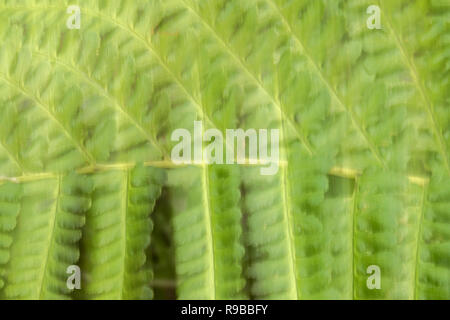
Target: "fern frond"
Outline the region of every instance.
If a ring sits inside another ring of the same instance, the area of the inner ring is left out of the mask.
[[[365,173],[358,182],[358,196],[356,202],[354,237],[354,255],[355,277],[354,298],[359,299],[412,299],[414,286],[414,268],[415,250],[417,243],[415,229],[416,225],[412,223],[417,217],[417,211],[408,209],[408,182],[399,174],[375,171]],[[368,278],[367,268],[372,265],[378,266],[383,273],[382,281],[380,290],[371,290],[366,283]],[[393,179],[387,180],[387,175]]]
[[[78,241],[82,238],[81,229],[84,223],[84,215],[91,205],[89,194],[91,190],[89,178],[76,175],[69,175],[64,177],[60,176],[56,179],[38,181],[23,184],[23,198],[17,225],[13,237],[14,241],[11,247],[11,258],[6,267],[5,275],[6,283],[3,293],[4,298],[15,299],[61,299],[70,297],[71,292],[66,283],[67,276],[66,271],[69,266],[76,264],[79,258]]]
[[[5,285],[6,267],[10,259],[10,248],[13,242],[13,232],[16,226],[17,220],[21,205],[22,189],[21,185],[12,183],[6,183],[0,186],[0,293],[1,295],[1,290]]]
[[[242,263],[244,252],[241,242],[242,229],[241,224],[241,212],[239,206],[240,195],[239,180],[236,176],[235,167],[214,165],[205,167],[201,169],[193,168],[177,169],[169,174],[169,183],[175,187],[177,200],[174,204],[175,214],[173,220],[174,232],[177,281],[177,294],[180,299],[240,299],[245,297],[243,290],[245,283],[243,276]]]
[[[163,187],[165,171],[169,172],[166,204],[172,206],[177,296],[183,299],[285,298],[290,299],[410,299],[449,298],[448,227],[448,184],[450,172],[449,21],[450,5],[441,0],[213,0],[137,0],[79,1],[83,26],[77,31],[66,27],[68,0],[0,0],[0,260],[0,296],[6,298],[69,298],[73,296],[65,283],[67,265],[81,264],[83,283],[75,298],[116,299],[152,298],[150,253],[159,251],[149,246],[152,227],[150,216]],[[260,176],[260,164],[239,167],[202,162],[177,168],[171,160],[171,132],[182,127],[193,133],[193,121],[203,121],[203,131],[210,129],[278,129],[280,134],[280,163],[275,176]],[[372,4],[381,7],[381,29],[368,30],[366,8]],[[382,273],[381,290],[369,290],[367,266],[378,265]]]
[[[424,200],[422,216],[418,236],[417,257],[415,279],[415,299],[447,299],[450,295],[450,266],[449,251],[450,231],[448,227],[450,202],[449,203],[450,185],[450,180],[446,174],[446,169],[444,165],[440,169],[436,168],[435,174],[432,178],[429,187],[424,194]]]
[[[105,299],[144,299],[151,298],[153,294],[150,287],[151,271],[143,267],[146,261],[145,252],[150,243],[150,237],[153,226],[149,216],[161,191],[161,186],[164,181],[164,173],[160,169],[139,167],[133,169],[112,171],[93,175],[94,190],[92,196],[92,205],[86,216],[86,224],[83,231],[82,250],[80,265],[83,275],[82,291],[78,293],[82,298]]]

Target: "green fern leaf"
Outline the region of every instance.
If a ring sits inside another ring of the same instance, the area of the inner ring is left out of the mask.
[[[0,0],[0,273],[0,297],[7,299],[152,299],[154,285],[173,282],[179,299],[446,299],[450,297],[449,231],[450,191],[449,4],[440,0],[219,0],[110,1]],[[203,121],[202,133],[215,128],[225,136],[227,129],[278,129],[280,134],[278,171],[272,176],[260,175],[262,164],[248,161],[242,166],[201,161],[179,167],[171,160],[173,130],[184,128],[194,135],[193,121]],[[67,268],[73,264],[81,267],[81,291],[67,288]],[[67,28],[68,5],[79,5],[82,20],[80,29]],[[381,29],[367,28],[367,8],[374,5],[380,9]],[[372,266],[381,269],[381,288],[371,288],[369,275]],[[162,240],[151,242],[153,227],[172,247],[162,256]],[[159,272],[173,261],[174,279],[158,279]],[[153,226],[151,213],[173,211]]]
[[[82,235],[81,229],[84,223],[84,214],[91,204],[89,195],[91,188],[87,177],[72,175],[63,177],[59,176],[52,179],[24,183],[20,212],[11,247],[11,256],[5,269],[5,279],[6,284],[3,293],[5,298],[20,299],[57,299],[68,298],[71,293],[66,284],[66,269],[78,261],[79,255],[78,242]]]
[[[92,178],[94,182],[94,191],[92,195],[92,205],[87,213],[82,246],[83,253],[80,258],[81,268],[84,272],[82,298],[99,299],[144,299],[151,298],[153,294],[149,286],[151,279],[151,270],[145,267],[146,257],[145,253],[150,241],[150,236],[153,226],[149,216],[161,191],[161,185],[164,179],[164,172],[153,168],[138,167],[128,170],[121,170],[95,174]]]

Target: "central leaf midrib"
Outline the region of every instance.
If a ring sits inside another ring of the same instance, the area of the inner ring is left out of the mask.
[[[352,221],[351,227],[352,225],[352,282],[352,300],[356,299],[356,287],[355,289],[356,272],[357,268],[356,267],[356,258],[355,260],[356,254],[355,256],[356,250],[356,240],[357,230],[356,217],[358,210],[357,203],[358,205],[359,187],[359,180],[357,177],[355,180],[354,188],[354,192],[352,202],[352,213],[351,217]]]
[[[417,241],[415,254],[414,273],[414,286],[413,299],[417,299],[418,286],[419,280],[419,273],[418,273],[420,258],[420,245],[421,241],[422,229],[427,201],[428,190],[429,186],[427,183],[423,188],[422,203],[419,214],[419,218],[417,236],[416,235]]]
[[[206,238],[209,254],[209,260],[211,272],[207,274],[212,296],[211,299],[214,300],[216,299],[216,290],[215,267],[214,240],[213,231],[213,226],[212,217],[213,213],[211,208],[209,190],[209,174],[207,165],[202,165],[202,188],[203,200],[202,202],[204,211],[206,232]]]
[[[54,235],[56,228],[56,218],[58,210],[59,205],[59,201],[61,194],[62,180],[62,176],[58,176],[57,195],[56,193],[55,207],[51,216],[50,226],[50,230],[48,238],[48,244],[47,249],[45,255],[45,259],[42,266],[41,274],[39,280],[39,300],[44,299],[44,286],[48,263],[50,258],[51,253],[54,240]]]
[[[287,242],[289,265],[290,270],[289,274],[290,282],[293,286],[295,300],[299,300],[300,296],[300,291],[297,280],[297,261],[296,252],[294,219],[291,204],[291,197],[292,195],[288,169],[289,168],[288,153],[289,152],[288,143],[285,137],[287,135],[286,128],[284,124],[287,119],[281,108],[279,108],[280,118],[281,118],[280,125],[280,138],[283,145],[282,152],[282,159],[286,161],[286,165],[281,167],[281,179],[280,184],[281,188],[284,218],[286,222],[284,225],[285,233],[287,237]],[[281,103],[278,99],[277,101],[281,107]],[[276,90],[278,93],[278,86],[276,86]]]
[[[121,224],[122,228],[123,240],[122,251],[123,261],[121,274],[120,278],[121,284],[120,283],[119,299],[123,299],[124,295],[125,279],[126,275],[127,255],[127,219],[129,204],[130,175],[130,171],[126,169],[123,173],[124,184],[123,188],[124,192],[121,211],[122,215],[122,223]]]
[[[281,187],[283,203],[283,214],[286,221],[284,225],[285,233],[287,235],[287,239],[288,245],[287,245],[290,270],[289,275],[290,280],[289,283],[293,284],[295,293],[294,299],[299,300],[299,289],[297,285],[296,272],[297,274],[296,261],[295,246],[294,227],[294,223],[292,215],[292,209],[290,205],[290,201],[289,197],[290,193],[289,187],[290,185],[288,177],[287,166],[282,168],[281,169]]]

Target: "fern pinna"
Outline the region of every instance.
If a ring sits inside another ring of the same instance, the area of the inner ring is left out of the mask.
[[[449,3],[437,0],[213,0],[64,1],[48,0],[0,0],[0,295],[4,299],[144,299],[165,297],[165,289],[174,287],[179,299],[450,299],[450,194]],[[259,163],[221,164],[202,161],[180,166],[171,160],[172,132],[180,127],[194,133],[194,120],[203,122],[203,130],[216,129],[225,135],[227,129],[279,129],[280,159],[275,175],[261,175]],[[81,28],[67,28],[68,6],[80,8]],[[79,266],[82,280],[79,289],[68,286],[68,266]],[[381,28],[368,28],[368,7],[378,9]],[[378,267],[382,286],[373,289],[368,278]]]

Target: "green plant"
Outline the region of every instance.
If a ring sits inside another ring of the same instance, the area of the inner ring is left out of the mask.
[[[450,299],[450,193],[449,4],[443,0],[246,0],[165,0],[109,1],[0,0],[0,297],[7,299],[72,298],[91,299],[151,299],[156,284],[176,283],[177,298],[210,299]],[[206,128],[280,129],[281,159],[277,175],[262,176],[257,165],[229,165],[201,164],[177,167],[170,161],[171,133],[179,127],[191,130],[194,120],[202,120]],[[67,289],[67,266],[80,265],[83,280],[81,290]],[[368,29],[366,8],[372,4],[380,7],[382,29]],[[367,266],[378,265],[381,271],[381,289],[370,290],[367,285]],[[67,29],[68,5],[81,7],[81,29]]]

